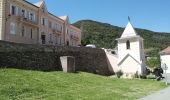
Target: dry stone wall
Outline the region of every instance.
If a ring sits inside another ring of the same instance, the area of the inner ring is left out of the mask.
[[[75,70],[77,71],[81,71],[93,73],[103,75],[110,75],[113,73],[109,70],[105,52],[101,49],[97,49],[82,47],[76,47],[56,46],[51,46],[33,45],[19,44],[0,41],[0,64],[1,68],[3,67],[10,68],[14,68],[31,70],[46,71],[62,71],[62,65],[61,67],[60,57],[63,56],[74,56],[75,58]]]

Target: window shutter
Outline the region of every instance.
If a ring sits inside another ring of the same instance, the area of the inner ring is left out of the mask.
[[[27,15],[27,11],[25,9],[25,14],[24,16],[26,19]]]
[[[56,24],[52,23],[52,28],[55,29],[55,25]]]
[[[47,22],[45,17],[44,20],[44,26],[46,26],[46,22]]]
[[[10,13],[12,16],[12,5],[10,3]]]
[[[41,25],[43,25],[43,18],[41,17],[40,21],[41,19]]]
[[[14,24],[13,29],[14,27],[14,34],[16,34],[16,26],[14,22],[13,26]]]
[[[35,18],[35,14],[33,14],[33,21],[35,22],[36,21]]]
[[[26,18],[29,19],[29,11],[27,11]]]
[[[48,23],[48,19],[45,19],[45,26],[49,25],[46,23]]]
[[[24,36],[26,33],[26,26],[24,26]]]
[[[22,16],[22,11],[20,7],[18,7],[18,15],[21,16]]]
[[[18,9],[19,8],[15,6],[16,12],[15,10],[15,15],[19,15]]]
[[[10,27],[10,32],[12,35],[13,31],[13,27],[11,22]]]
[[[28,17],[30,21],[31,19],[30,13],[31,15],[30,11],[28,15],[30,15]]]
[[[16,27],[15,23],[11,23],[10,26],[10,33],[12,34],[16,34]]]

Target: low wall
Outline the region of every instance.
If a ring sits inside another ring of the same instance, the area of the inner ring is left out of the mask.
[[[12,43],[1,41],[0,42],[0,66],[3,67],[11,68],[26,69],[30,70],[49,71],[62,71],[62,65],[61,67],[60,57],[63,56],[74,56],[75,58],[75,67],[76,71],[81,71],[93,73],[103,75],[111,75],[112,73],[109,69],[109,67],[107,61],[105,52],[101,49],[97,49],[82,47],[81,48],[77,47],[54,46],[31,45],[21,44]]]

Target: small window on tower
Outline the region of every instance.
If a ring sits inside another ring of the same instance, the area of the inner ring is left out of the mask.
[[[130,43],[129,39],[126,43],[126,48],[129,49],[130,49]]]

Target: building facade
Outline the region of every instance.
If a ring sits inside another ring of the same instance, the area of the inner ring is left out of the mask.
[[[63,45],[76,46],[81,44],[81,30],[77,28],[70,24],[68,16],[64,16],[58,17],[48,12],[45,2],[43,1],[33,4],[25,0],[0,0],[0,40],[1,40],[18,43],[33,44],[57,45]]]
[[[162,68],[165,70],[166,69],[167,74],[168,73],[170,73],[170,46],[160,52],[160,58],[162,67],[166,67],[166,68]]]

